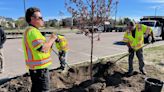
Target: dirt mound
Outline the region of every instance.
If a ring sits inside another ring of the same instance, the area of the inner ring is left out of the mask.
[[[29,92],[29,90],[31,87],[31,83],[30,78],[28,74],[24,74],[23,76],[16,77],[9,80],[5,83],[0,86],[0,92]]]
[[[144,76],[137,72],[138,71],[134,72],[133,76],[126,76],[126,75],[125,71],[121,68],[121,66],[109,62],[107,63],[97,63],[93,65],[93,80],[90,80],[90,68],[88,64],[82,64],[74,66],[72,66],[72,70],[73,68],[74,72],[65,71],[61,72],[57,70],[51,70],[51,92],[141,92],[144,88]],[[25,74],[25,75],[14,78],[10,80],[5,83],[0,85],[0,92],[29,92],[31,87],[31,83],[30,78],[28,74]],[[155,69],[153,66],[149,66],[146,68]]]

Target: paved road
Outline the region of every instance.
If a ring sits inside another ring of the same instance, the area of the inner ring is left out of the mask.
[[[9,78],[23,74],[26,72],[24,59],[22,47],[21,39],[8,39],[4,46],[5,65],[4,67],[5,69],[4,73],[0,74],[0,79]],[[96,41],[96,39],[95,38],[94,45],[94,49],[93,58],[96,59],[101,57],[110,56],[117,54],[127,52],[127,47],[124,45],[117,45],[121,43],[118,42],[121,41],[123,36],[123,33],[111,32],[113,33],[103,33],[102,32],[100,41]],[[66,38],[68,39],[69,43],[70,50],[68,56],[68,63],[71,64],[75,64],[81,62],[86,61],[90,59],[90,39],[87,37],[83,35],[79,34],[69,33],[70,34],[65,34]],[[60,65],[56,55],[53,52],[52,54],[53,64],[51,68],[55,68]],[[159,45],[164,44],[164,41],[159,41],[154,44],[149,46]]]

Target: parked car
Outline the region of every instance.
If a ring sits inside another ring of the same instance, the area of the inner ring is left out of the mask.
[[[152,28],[153,32],[153,34],[156,40],[156,37],[161,37],[162,35],[162,26],[159,21],[153,20],[144,20],[139,22],[141,23],[139,24],[143,24],[148,26]],[[151,36],[148,36],[144,38],[145,42],[146,43],[150,43],[152,39]],[[162,39],[163,39],[163,38],[162,37]]]
[[[155,39],[158,37],[159,37],[163,38],[161,39],[164,40],[164,16],[144,16],[144,17],[139,20],[141,20],[140,23],[151,27],[152,28]],[[149,35],[146,39],[145,37],[145,42],[150,42],[151,41],[151,37]]]

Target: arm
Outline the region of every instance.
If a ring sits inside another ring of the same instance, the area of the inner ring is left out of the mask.
[[[53,34],[51,34],[51,36],[48,41],[45,40],[47,39],[40,34],[42,33],[30,31],[28,34],[28,36],[31,36],[27,38],[29,39],[29,43],[30,41],[32,45],[35,50],[46,53],[47,52],[49,51],[52,45],[56,38],[57,37]]]
[[[131,48],[130,43],[128,43],[126,44],[128,48]]]
[[[123,38],[123,43],[124,41],[129,49],[130,45],[128,37],[128,31],[126,31]]]
[[[6,40],[6,36],[5,32],[1,29],[0,28],[1,31],[1,35],[2,33],[1,38],[1,44],[4,44]]]
[[[153,33],[153,31],[151,31],[150,35],[152,38],[151,44],[152,43],[156,42],[155,41]]]
[[[151,31],[150,34],[151,37],[154,38],[153,31]]]
[[[56,36],[56,35],[52,33],[48,41],[43,44],[41,51],[46,52],[48,52],[52,46],[57,37]]]
[[[153,37],[152,29],[149,27],[145,25],[140,25],[143,27],[141,27],[144,34],[145,32],[145,37],[149,36],[147,35],[152,35]]]
[[[126,31],[124,35],[123,42],[125,42],[128,48],[129,53],[130,53],[134,50],[133,49],[130,45],[128,37],[128,31]]]
[[[146,38],[149,34],[152,38],[151,42],[154,43],[155,41],[152,28],[151,28],[147,26],[145,26],[145,32],[144,30],[145,36]]]

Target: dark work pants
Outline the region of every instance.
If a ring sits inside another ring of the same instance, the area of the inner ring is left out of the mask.
[[[130,54],[128,60],[129,68],[128,72],[132,72],[133,70],[133,63],[134,53],[136,53],[136,55],[139,61],[139,70],[142,71],[144,67],[144,61],[143,56],[143,52],[142,48],[136,51],[132,50],[134,49],[129,48],[129,52]]]
[[[49,71],[46,67],[45,69],[31,70],[29,70],[31,78],[32,83],[31,92],[49,92],[50,84],[49,85],[50,81]]]
[[[0,48],[0,71],[1,73],[4,67],[4,61],[3,50],[4,49]]]
[[[63,51],[59,51],[59,59],[61,67],[65,67],[66,61],[66,52],[62,50]]]

